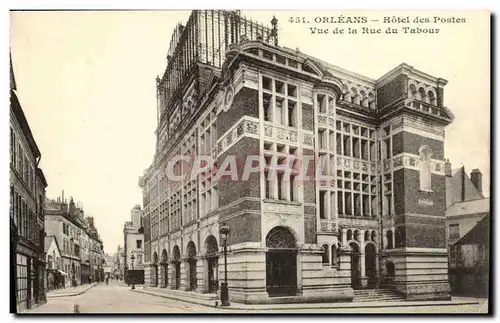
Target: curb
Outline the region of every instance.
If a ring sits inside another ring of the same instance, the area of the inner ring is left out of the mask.
[[[95,283],[94,284],[83,290],[75,293],[65,294],[56,295],[48,296],[48,295],[46,296],[47,300],[50,299],[55,298],[66,297],[70,297],[77,296],[85,292],[98,285],[99,284]]]
[[[477,305],[481,303],[477,301],[437,301],[434,303],[422,303],[408,302],[406,305],[398,302],[389,302],[381,304],[362,304],[365,302],[347,303],[344,305],[339,305],[343,303],[328,303],[328,306],[319,303],[312,307],[296,306],[298,307],[278,307],[280,306],[261,308],[247,308],[236,305],[237,306],[223,307],[217,306],[207,303],[200,302],[195,299],[184,299],[167,294],[163,295],[150,291],[133,290],[133,291],[158,297],[177,300],[188,303],[230,311],[233,310],[241,310],[248,311],[246,310],[263,311],[286,310],[300,310],[323,309],[348,309],[357,308],[361,309],[366,308],[391,308],[410,307],[443,306],[470,305]],[[230,303],[234,305],[238,303]]]

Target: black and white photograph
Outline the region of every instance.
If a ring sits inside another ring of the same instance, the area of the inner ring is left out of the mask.
[[[10,100],[10,197],[10,313],[19,314],[276,314],[485,314],[491,313],[491,172],[491,13],[486,10],[256,10],[198,9],[180,10],[11,10],[9,48]]]

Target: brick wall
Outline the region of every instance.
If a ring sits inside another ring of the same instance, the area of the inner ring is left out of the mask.
[[[221,166],[227,156],[235,155],[238,174],[238,180],[236,181],[232,180],[230,176],[224,176],[220,178],[218,186],[219,188],[219,206],[221,207],[237,200],[242,197],[260,197],[260,173],[251,173],[247,181],[240,180],[242,177],[247,156],[252,155],[257,155],[259,152],[259,140],[251,138],[244,137],[218,158],[218,165]]]
[[[217,125],[217,132],[219,137],[221,136],[243,116],[258,117],[258,91],[253,89],[247,88],[242,88],[235,96],[231,108],[226,112],[222,111],[217,118],[216,127]]]
[[[438,140],[425,137],[412,133],[403,131],[396,134],[392,136],[393,142],[393,156],[404,152],[419,155],[418,149],[419,150],[421,146],[426,145],[432,150],[432,157],[430,158],[444,160],[444,145],[443,141]]]
[[[231,230],[232,230],[228,237],[228,244],[230,245],[245,242],[261,242],[261,215],[253,213],[244,213],[226,220],[225,221]],[[221,241],[221,237],[219,237],[219,241]]]
[[[401,98],[406,95],[407,76],[401,74],[399,75],[389,82],[382,86],[377,88],[377,103],[379,107],[383,107]]]

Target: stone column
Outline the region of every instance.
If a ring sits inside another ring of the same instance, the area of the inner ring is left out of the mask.
[[[165,268],[162,262],[158,266],[158,286],[156,287],[165,288]]]
[[[180,285],[178,289],[186,291],[188,290],[188,286],[189,282],[188,280],[189,278],[189,274],[188,269],[189,271],[189,266],[187,262],[187,259],[181,259],[180,262],[180,273],[181,271],[180,280]]]
[[[152,285],[151,274],[151,264],[147,263],[145,263],[144,266],[144,274],[145,286],[151,287],[150,286]]]
[[[368,282],[368,278],[366,276],[366,268],[365,247],[365,243],[364,238],[365,230],[361,229],[359,234],[360,252],[360,272],[361,286],[366,287]]]
[[[167,279],[168,281],[167,287],[170,289],[174,289],[175,287],[175,262],[171,261],[168,267]]]
[[[202,264],[202,269],[203,285],[202,292],[204,293],[208,293],[209,291],[209,280],[211,279],[208,275],[209,264],[208,257],[207,259],[206,257],[199,260]]]
[[[196,292],[201,293],[205,293],[209,290],[205,287],[209,285],[207,284],[208,278],[208,263],[207,258],[203,257],[197,257],[196,268],[196,273],[197,285]]]
[[[347,245],[347,229],[346,227],[342,227],[342,245],[345,246]]]

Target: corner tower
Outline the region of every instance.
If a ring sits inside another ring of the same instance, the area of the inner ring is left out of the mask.
[[[401,64],[377,81],[377,95],[380,121],[381,181],[382,208],[390,217],[383,217],[383,222],[389,222],[394,229],[394,243],[383,251],[386,269],[393,278],[394,287],[408,299],[416,300],[437,299],[450,299],[450,287],[448,282],[445,216],[446,206],[444,146],[445,133],[444,128],[453,121],[453,115],[443,104],[443,89],[447,81],[421,72],[406,64]]]

